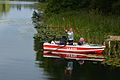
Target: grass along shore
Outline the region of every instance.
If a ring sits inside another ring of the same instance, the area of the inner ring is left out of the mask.
[[[120,17],[114,16],[104,16],[97,13],[98,12],[89,11],[89,13],[84,11],[85,12],[81,12],[71,11],[70,12],[66,12],[59,14],[55,14],[51,16],[46,16],[44,20],[46,25],[48,25],[48,27],[54,29],[54,32],[55,30],[56,34],[60,34],[64,33],[64,32],[65,29],[69,29],[71,26],[74,30],[75,36],[75,41],[78,41],[80,37],[84,37],[88,42],[95,43],[102,43],[105,39],[107,36],[108,35],[120,35]]]

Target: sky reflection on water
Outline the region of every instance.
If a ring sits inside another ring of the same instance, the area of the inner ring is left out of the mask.
[[[33,46],[34,45],[33,38],[35,32],[36,34],[36,32],[33,25],[32,26],[32,21],[31,19],[34,8],[33,6],[34,2],[20,2],[16,1],[12,2],[8,2],[5,4],[6,2],[1,2],[0,0],[0,79],[3,80],[47,80],[48,76],[49,75],[44,72],[43,68],[38,68],[37,64],[35,64],[35,56],[36,58],[35,52]]]

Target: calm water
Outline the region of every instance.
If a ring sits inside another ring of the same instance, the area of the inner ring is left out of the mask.
[[[32,24],[31,17],[32,16],[34,3],[32,2],[26,2],[10,1],[6,1],[6,2],[3,0],[4,1],[0,1],[0,80],[47,80],[48,76],[46,72],[45,73],[43,68],[39,68],[35,62],[35,53],[33,49],[34,41],[33,39],[34,33],[36,33]]]
[[[75,63],[73,67],[74,67],[73,72],[71,76],[64,73],[65,69],[66,61],[46,59],[39,64],[35,64],[37,63],[35,61],[40,59],[40,52],[36,53],[34,50],[34,41],[33,37],[36,32],[33,25],[32,26],[32,21],[31,19],[34,8],[34,2],[12,1],[0,1],[0,80],[120,80],[119,74],[120,76],[120,70],[118,69],[111,69],[102,65],[98,64],[94,64],[87,62],[87,63],[83,65],[79,65],[77,62],[73,62]]]

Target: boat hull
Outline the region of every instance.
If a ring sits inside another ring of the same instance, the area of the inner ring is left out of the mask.
[[[105,59],[102,54],[102,53],[104,50],[105,46],[96,46],[84,45],[78,46],[80,45],[61,45],[46,43],[44,43],[43,46],[44,52],[43,53],[43,57],[59,58],[73,59],[78,60],[92,60],[103,61]]]

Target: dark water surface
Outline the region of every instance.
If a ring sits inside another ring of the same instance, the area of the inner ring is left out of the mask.
[[[33,38],[35,31],[33,26],[32,23],[31,19],[33,11],[34,2],[28,2],[8,1],[4,0],[2,1],[0,0],[0,80],[47,80],[48,74],[44,72],[43,68],[39,68],[35,63],[35,53],[33,49],[34,42]]]
[[[63,61],[59,60],[44,59],[41,64],[36,64],[35,61],[40,59],[40,52],[36,53],[34,50],[34,41],[33,37],[36,32],[33,25],[32,26],[32,21],[31,19],[34,8],[34,2],[16,1],[6,1],[2,0],[4,1],[0,1],[0,80],[120,80],[120,69],[111,69],[100,64],[93,64],[89,62],[83,65],[80,65],[76,62],[74,62],[74,67],[72,75],[65,74],[65,69],[66,61],[62,60]]]

